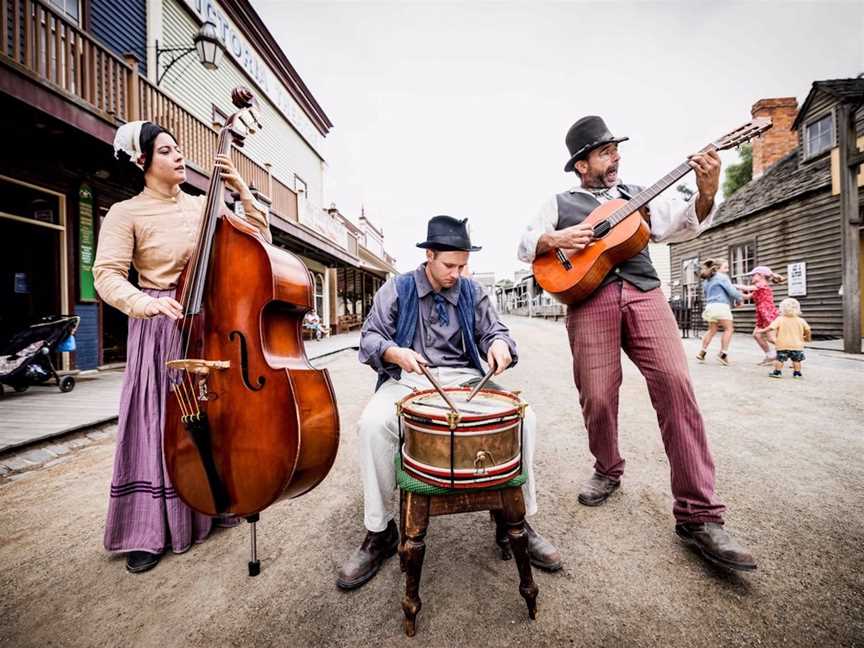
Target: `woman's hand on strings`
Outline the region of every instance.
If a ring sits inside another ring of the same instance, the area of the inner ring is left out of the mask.
[[[241,200],[253,200],[253,196],[248,186],[239,173],[229,155],[220,154],[215,157],[215,166],[219,171],[222,179],[231,191],[239,194]]]
[[[152,317],[159,315],[164,315],[173,320],[180,319],[183,315],[183,309],[181,304],[174,299],[169,297],[156,298],[147,305],[145,309],[145,316]]]

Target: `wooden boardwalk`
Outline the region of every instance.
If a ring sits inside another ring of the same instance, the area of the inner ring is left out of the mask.
[[[0,402],[0,453],[7,450],[113,420],[117,418],[123,370],[112,370],[91,375],[77,376],[75,390],[64,394],[54,385],[50,383],[43,386],[35,386],[22,393],[17,393],[8,388]]]
[[[71,393],[61,393],[54,384],[33,387],[22,393],[16,393],[10,388],[6,388],[5,395],[0,401],[0,454],[8,450],[116,420],[118,412],[123,370],[119,369],[83,376],[76,376],[77,385]],[[311,360],[343,350],[355,348],[359,342],[359,331],[327,337],[320,342],[305,341],[307,355]]]

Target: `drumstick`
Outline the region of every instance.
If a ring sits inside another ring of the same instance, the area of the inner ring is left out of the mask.
[[[422,363],[418,363],[422,371],[425,376],[442,397],[452,411],[458,414],[460,412],[443,389],[438,383],[426,366]]]
[[[470,402],[478,392],[482,389],[492,376],[495,372],[495,368],[494,364],[490,366],[488,371],[474,388],[467,398],[465,402]]]

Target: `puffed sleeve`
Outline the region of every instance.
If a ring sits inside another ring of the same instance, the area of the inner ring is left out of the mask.
[[[120,203],[110,209],[100,228],[96,256],[93,268],[95,288],[102,300],[121,311],[130,317],[142,319],[147,317],[146,308],[155,299],[140,290],[128,281],[128,274],[133,255],[135,242],[133,222],[131,216]]]

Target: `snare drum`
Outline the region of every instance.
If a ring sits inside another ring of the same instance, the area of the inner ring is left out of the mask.
[[[431,485],[447,488],[482,488],[503,484],[522,473],[522,424],[526,405],[516,393],[497,390],[482,390],[469,402],[465,402],[472,389],[466,387],[452,387],[444,389],[459,411],[454,413],[435,389],[413,392],[396,404],[400,427],[400,450],[403,470],[414,478]]]

